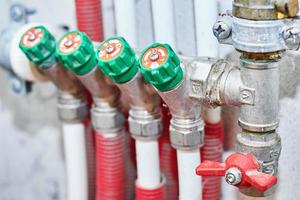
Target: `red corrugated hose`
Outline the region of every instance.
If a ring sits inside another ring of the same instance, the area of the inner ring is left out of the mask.
[[[103,28],[101,2],[100,0],[76,0],[75,3],[76,3],[76,7],[77,25],[79,30],[86,33],[92,41],[100,42],[104,39]]]
[[[153,189],[145,189],[136,185],[135,192],[136,190],[136,199],[141,200],[166,200],[165,195],[165,181],[162,181],[161,185],[157,188]]]
[[[224,130],[223,123],[222,121],[216,124],[205,123],[204,131],[205,133],[204,139],[206,144],[202,147],[201,152],[201,157],[202,161],[207,160],[221,162],[222,160],[223,150],[224,134]],[[221,181],[220,177],[202,177],[202,183],[203,187],[202,198],[204,200],[218,200],[220,199],[221,191]]]
[[[95,135],[96,137],[96,165],[97,173],[96,177],[97,181],[97,187],[96,200],[120,200],[125,199],[125,135],[124,130],[116,136],[110,137],[105,138],[101,132],[97,131]]]
[[[176,150],[172,147],[170,143],[169,132],[169,127],[171,116],[169,110],[166,106],[162,106],[163,122],[163,131],[162,135],[159,140],[160,162],[161,169],[166,179],[166,186],[165,184],[166,191],[166,195],[165,195],[167,200],[178,200],[179,191],[178,190],[178,182],[177,167],[177,163]]]

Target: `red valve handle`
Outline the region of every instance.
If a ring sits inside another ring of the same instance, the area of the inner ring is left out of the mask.
[[[225,176],[226,181],[230,184],[235,186],[239,188],[243,188],[252,186],[263,192],[275,185],[277,182],[277,177],[264,173],[258,171],[260,166],[254,155],[250,154],[244,154],[236,153],[229,156],[224,163],[215,162],[211,161],[205,161],[200,164],[196,169],[196,174],[200,176]]]

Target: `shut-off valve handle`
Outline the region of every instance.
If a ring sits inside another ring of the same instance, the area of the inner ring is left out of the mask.
[[[236,153],[229,156],[225,161],[225,163],[214,162],[212,161],[205,161],[200,164],[196,169],[196,174],[200,176],[225,176],[225,179],[228,184],[233,185],[241,189],[253,186],[254,187],[263,192],[275,185],[277,182],[277,177],[258,171],[260,167],[259,163],[253,154],[246,154]]]

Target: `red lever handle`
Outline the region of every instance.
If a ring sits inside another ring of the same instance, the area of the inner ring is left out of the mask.
[[[275,185],[277,182],[277,177],[264,173],[258,171],[260,166],[258,162],[255,157],[251,154],[244,154],[236,153],[229,156],[224,163],[215,162],[211,161],[205,161],[200,164],[196,169],[196,174],[202,176],[225,176],[225,180],[230,184],[235,186],[239,188],[243,188],[252,186],[263,192]]]

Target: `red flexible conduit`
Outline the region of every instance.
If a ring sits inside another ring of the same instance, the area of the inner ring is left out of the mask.
[[[91,123],[90,117],[88,117],[88,119],[84,121],[85,129],[86,150],[87,157],[88,171],[88,199],[90,200],[94,200],[95,198],[95,193],[96,187],[95,182],[95,178],[94,178],[96,173],[95,170],[95,146],[94,136],[93,129]]]
[[[98,200],[121,200],[125,199],[125,166],[124,167],[125,159],[125,136],[124,132],[119,134],[116,136],[110,138],[106,138],[101,135],[101,132],[97,131],[95,135],[96,137],[96,163],[97,173],[96,177],[97,181],[97,187],[102,189],[97,189],[96,198]]]
[[[136,186],[136,190],[135,188],[136,194],[136,199],[141,200],[170,200],[166,198],[165,197],[165,183],[163,182],[158,188],[154,189],[143,189],[142,187]]]
[[[166,106],[162,106],[163,120],[163,131],[162,135],[159,140],[160,163],[161,169],[166,179],[165,187],[166,191],[165,198],[166,196],[166,200],[177,200],[178,198],[178,182],[177,167],[177,163],[176,150],[172,147],[170,143],[169,132],[169,127],[171,116],[169,110]]]
[[[221,121],[220,123],[214,124],[205,123],[204,131],[205,133],[204,139],[206,144],[202,147],[201,151],[201,155],[202,161],[207,160],[215,161],[220,162],[222,161],[223,149],[224,135],[224,131],[223,122]],[[218,200],[220,199],[221,189],[221,181],[220,177],[202,177],[202,183],[203,187],[202,198],[204,200]]]
[[[76,6],[77,25],[79,30],[86,33],[92,41],[94,41],[101,42],[104,38],[103,30],[102,17],[101,1],[99,0],[75,0]]]

